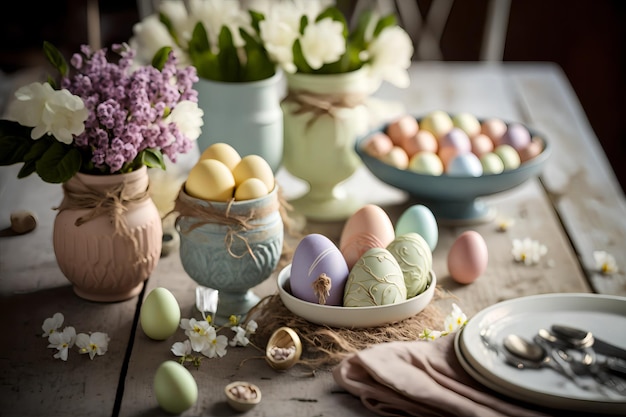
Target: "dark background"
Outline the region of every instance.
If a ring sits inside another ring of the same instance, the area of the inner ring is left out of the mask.
[[[626,57],[626,2],[618,0],[512,0],[503,61],[552,61],[562,67],[573,87],[615,171],[623,190],[626,186],[626,120],[622,119],[626,105],[625,95]],[[42,64],[41,46],[44,40],[49,40],[69,55],[82,43],[87,43],[86,5],[89,0],[68,0],[64,1],[12,2],[13,13],[4,13],[0,21],[0,37],[2,44],[0,51],[0,68],[3,73],[10,74],[17,70]],[[444,59],[452,61],[473,61],[478,59],[487,0],[457,0],[453,5],[442,43]],[[139,19],[135,0],[100,0],[102,44],[106,46],[128,40],[132,34],[132,27]],[[431,0],[417,0],[423,13],[427,13]]]

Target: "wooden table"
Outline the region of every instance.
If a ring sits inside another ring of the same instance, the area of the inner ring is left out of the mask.
[[[546,134],[553,146],[553,153],[542,175],[514,189],[484,199],[501,214],[517,221],[507,232],[498,232],[494,223],[465,226],[440,226],[439,244],[434,252],[434,269],[441,287],[456,296],[456,302],[469,317],[495,302],[533,294],[589,292],[626,296],[626,202],[600,146],[563,71],[551,64],[420,63],[411,67],[411,87],[403,91],[384,85],[375,97],[403,104],[405,112],[418,115],[438,108],[452,112],[468,111],[480,117],[496,116],[511,121],[520,121]],[[2,330],[0,338],[0,416],[133,416],[166,415],[158,406],[152,391],[152,379],[159,363],[174,358],[169,349],[174,341],[183,340],[182,330],[167,341],[157,342],[147,338],[137,324],[138,307],[148,291],[160,285],[171,290],[180,303],[182,317],[200,317],[195,309],[195,283],[184,273],[177,253],[162,258],[140,297],[113,304],[92,303],[77,297],[57,266],[52,247],[52,223],[56,212],[52,210],[61,200],[61,187],[44,183],[35,176],[20,180],[15,179],[18,167],[3,167],[0,171],[0,227],[8,227],[9,213],[24,208],[35,212],[41,224],[32,234],[0,239],[0,279]],[[197,404],[182,415],[236,416],[226,403],[222,392],[226,384],[237,379],[256,383],[263,392],[263,402],[246,415],[263,416],[358,416],[371,415],[356,398],[340,390],[327,370],[312,375],[299,367],[278,374],[261,359],[250,359],[240,366],[242,359],[260,356],[254,348],[230,348],[225,358],[205,360],[198,371],[193,371],[201,393]],[[79,331],[104,331],[111,337],[109,352],[93,361],[72,351],[67,362],[54,359],[40,328],[44,320],[56,312],[63,312],[67,325],[72,325]],[[447,275],[446,255],[455,237],[470,227],[483,235],[489,248],[489,265],[484,275],[471,285],[460,286]],[[349,191],[386,209],[393,221],[411,203],[405,194],[378,181],[362,168],[346,183]],[[549,251],[537,266],[524,266],[512,260],[511,239],[529,237],[546,245]],[[593,250],[603,250],[615,255],[621,272],[607,277],[595,272]],[[276,175],[288,198],[297,196],[305,187],[283,170]],[[320,232],[337,241],[342,223],[308,223],[304,232]],[[272,294],[276,289],[274,275],[254,290],[260,295]]]

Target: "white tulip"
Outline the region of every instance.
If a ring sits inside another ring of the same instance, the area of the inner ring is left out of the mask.
[[[346,50],[346,41],[343,34],[344,27],[342,23],[329,18],[325,18],[316,22],[310,23],[306,27],[300,41],[304,58],[310,67],[315,70],[321,68],[324,64],[337,62]]]
[[[380,78],[400,88],[405,88],[409,86],[410,82],[407,70],[410,66],[414,48],[411,40],[409,36],[404,30],[397,26],[384,28],[377,38],[373,39],[367,49],[367,54],[370,60],[369,66],[372,77],[376,78]]]

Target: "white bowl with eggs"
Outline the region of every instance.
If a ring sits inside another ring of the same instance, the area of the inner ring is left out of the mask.
[[[404,320],[421,312],[432,301],[437,283],[435,273],[431,271],[429,285],[425,291],[400,303],[376,306],[353,307],[331,306],[305,301],[292,295],[289,281],[291,273],[291,263],[280,271],[277,278],[279,296],[284,305],[294,314],[312,323],[338,328],[364,328],[380,326]]]
[[[544,136],[525,126],[533,140],[540,144],[540,149],[537,154],[521,162],[516,168],[506,169],[499,173],[482,173],[478,176],[451,174],[444,172],[435,175],[416,171],[408,168],[400,168],[365,150],[365,146],[373,135],[381,133],[387,134],[390,122],[358,138],[355,144],[355,150],[367,168],[381,181],[408,193],[410,197],[427,206],[439,220],[444,222],[475,223],[493,220],[494,211],[479,198],[514,188],[532,177],[539,175],[551,152],[549,143]],[[521,124],[501,121],[508,127]],[[420,125],[424,119],[412,116]],[[486,119],[476,119],[481,125]]]

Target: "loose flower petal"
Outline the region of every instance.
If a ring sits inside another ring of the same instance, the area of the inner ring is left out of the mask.
[[[593,254],[597,270],[603,274],[607,275],[616,274],[619,270],[615,258],[611,254],[604,251],[594,251]]]
[[[523,240],[518,239],[514,239],[513,242],[512,254],[515,260],[515,261],[523,263],[526,265],[530,265],[537,264],[540,260],[547,252],[547,247],[539,242],[525,237]]]
[[[49,337],[53,333],[57,331],[62,325],[64,321],[64,317],[62,313],[58,312],[50,318],[45,319],[42,326],[43,332],[42,337]]]

